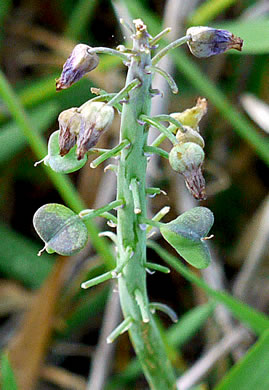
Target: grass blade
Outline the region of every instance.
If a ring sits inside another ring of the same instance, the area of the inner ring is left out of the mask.
[[[253,330],[257,335],[261,335],[264,331],[268,329],[269,325],[269,319],[266,315],[262,313],[257,311],[246,304],[238,300],[224,291],[218,291],[213,289],[206,284],[203,280],[198,277],[191,271],[187,267],[182,264],[178,258],[172,255],[165,250],[161,248],[161,246],[156,243],[152,241],[148,241],[148,246],[156,251],[160,257],[188,280],[193,283],[205,290],[208,294],[210,296],[215,299],[220,303],[224,304],[234,315],[238,319]]]

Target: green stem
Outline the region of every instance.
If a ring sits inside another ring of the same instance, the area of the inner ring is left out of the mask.
[[[118,155],[122,149],[123,149],[129,145],[129,141],[126,139],[125,139],[118,145],[114,148],[103,153],[97,158],[91,162],[90,166],[91,168],[95,168],[97,167],[103,162],[112,157],[114,157]]]
[[[141,115],[138,119],[154,127],[160,131],[167,138],[171,141],[173,145],[179,144],[176,138],[169,129],[164,126],[157,120],[153,118],[146,115]]]
[[[150,303],[150,309],[152,313],[155,313],[156,310],[161,311],[168,315],[173,322],[176,323],[178,320],[177,313],[176,315],[175,311],[165,304],[155,302],[151,302],[153,303]]]
[[[167,267],[154,263],[150,262],[146,262],[145,265],[146,268],[155,270],[163,273],[168,274],[170,273],[170,269]]]
[[[97,217],[106,212],[121,206],[125,203],[123,201],[119,199],[120,200],[116,200],[98,209],[88,209],[82,210],[79,214],[80,217],[84,220],[91,219],[95,217]]]
[[[132,319],[131,317],[128,317],[118,326],[113,331],[107,338],[107,343],[111,343],[120,335],[127,331],[132,325],[133,320]]]
[[[152,65],[156,65],[169,51],[182,45],[186,43],[190,38],[189,36],[185,36],[183,37],[178,39],[169,44],[155,55],[152,60]]]
[[[170,209],[170,207],[168,206],[166,206],[159,210],[159,212],[153,216],[151,221],[154,222],[159,222],[165,215],[169,213]],[[147,235],[152,229],[153,226],[155,226],[151,224],[150,226],[150,223],[146,230]],[[160,227],[159,225],[158,227]]]
[[[121,52],[114,49],[103,47],[94,47],[96,48],[92,48],[89,50],[88,51],[89,54],[94,54],[94,53],[98,54],[103,53],[101,54],[106,54],[116,56],[120,58],[124,61],[129,61],[130,57],[127,55]]]
[[[6,79],[2,71],[0,69],[0,94],[9,111],[26,138],[37,159],[41,160],[47,153],[47,147],[41,135],[37,132],[33,124],[29,120],[21,103],[10,85]],[[48,176],[51,180],[59,194],[69,207],[73,209],[75,212],[79,213],[85,206],[80,198],[69,177],[57,173],[43,164],[42,166]],[[111,251],[105,240],[98,236],[98,229],[92,221],[86,223],[92,243],[96,250],[103,258],[108,268],[113,268],[115,261]]]
[[[86,289],[90,288],[91,287],[95,286],[104,282],[108,280],[113,278],[113,274],[111,273],[114,271],[110,271],[91,279],[81,284],[81,288]]]
[[[157,195],[164,194],[162,195],[167,195],[165,191],[160,189],[161,188],[155,187],[150,187],[146,188],[146,194],[147,194],[152,197],[156,196]]]
[[[146,153],[155,154],[159,155],[164,158],[169,159],[169,153],[164,150],[161,148],[150,146],[146,146],[145,145],[144,150]]]
[[[119,161],[117,193],[117,198],[126,200],[124,208],[118,210],[117,216],[118,254],[117,261],[119,265],[123,262],[125,250],[128,246],[132,247],[133,255],[130,261],[126,264],[118,281],[120,300],[124,318],[132,318],[133,322],[129,330],[130,337],[151,389],[158,390],[176,390],[174,373],[165,351],[162,340],[152,315],[149,309],[149,305],[146,286],[146,232],[140,228],[139,216],[146,217],[146,173],[147,159],[144,153],[144,148],[147,143],[147,132],[144,125],[138,120],[141,114],[149,115],[151,104],[151,75],[145,73],[145,67],[151,64],[150,54],[142,49],[149,46],[147,32],[140,32],[133,36],[133,48],[140,57],[140,61],[132,57],[126,81],[126,86],[135,79],[140,79],[141,85],[130,91],[128,103],[123,105],[120,134],[121,140],[128,139],[131,144],[131,148],[121,150],[121,157]],[[137,189],[139,196],[141,215],[134,214],[134,199],[131,182],[134,177],[137,181]]]
[[[126,97],[131,90],[139,85],[140,83],[139,79],[135,79],[126,86],[110,100],[108,103],[109,106],[112,106],[118,103],[124,98]]]
[[[158,147],[166,138],[167,137],[163,134],[160,134],[154,141],[151,145],[151,147]],[[172,124],[166,129],[168,130],[172,133],[174,133],[176,130],[177,129],[174,124]],[[163,117],[167,115],[165,115],[160,115],[156,117]],[[178,127],[183,129],[182,125],[180,126],[178,126]],[[170,116],[169,116],[170,118],[172,117]],[[178,123],[180,123],[179,121]]]
[[[184,127],[181,122],[180,122],[174,118],[170,115],[163,114],[161,115],[157,115],[151,118],[154,119],[155,119],[159,121],[166,121],[174,125],[175,126],[169,126],[169,129],[171,133],[175,133],[176,129],[180,128],[183,131],[185,131]]]
[[[140,192],[139,185],[140,185],[136,178],[132,178],[134,179],[131,179],[130,188],[132,192],[134,204],[134,213],[136,214],[140,214],[142,208],[140,200]]]
[[[171,75],[161,68],[156,66],[149,66],[145,69],[148,71],[155,72],[159,74],[166,80],[170,87],[172,92],[175,94],[179,93],[178,92],[178,88],[176,83],[172,77]]]
[[[171,32],[171,28],[169,27],[166,28],[154,37],[149,41],[150,45],[153,46],[157,44],[160,40],[170,32]]]

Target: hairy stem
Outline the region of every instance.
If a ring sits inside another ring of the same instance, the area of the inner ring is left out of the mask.
[[[160,335],[150,311],[146,287],[146,232],[139,227],[139,217],[146,217],[146,185],[145,181],[147,161],[144,151],[147,141],[147,133],[144,126],[138,120],[141,114],[149,115],[151,104],[150,90],[151,86],[151,75],[144,72],[145,67],[151,65],[150,53],[144,48],[148,46],[148,33],[144,30],[136,33],[133,38],[133,50],[139,54],[140,59],[132,58],[127,77],[126,85],[138,78],[141,82],[140,86],[130,91],[128,103],[124,104],[121,123],[120,142],[127,139],[131,142],[130,148],[121,150],[118,174],[118,187],[117,200],[124,200],[124,207],[118,210],[117,216],[118,222],[117,228],[118,242],[118,267],[124,260],[126,248],[131,247],[134,254],[122,271],[122,275],[118,280],[121,304],[125,320],[131,317],[132,323],[129,332],[134,348],[140,361],[147,379],[152,389],[157,390],[169,390],[176,389],[174,374],[169,361],[166,355]],[[139,214],[134,213],[135,204],[139,198]],[[134,197],[132,190],[134,184],[137,192]]]

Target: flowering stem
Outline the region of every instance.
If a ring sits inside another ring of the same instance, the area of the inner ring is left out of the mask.
[[[190,39],[190,36],[187,35],[174,41],[161,50],[153,57],[152,61],[152,65],[156,65],[161,59],[163,57],[171,50],[184,44]]]
[[[118,247],[117,265],[121,265],[124,260],[125,252],[128,246],[132,247],[133,255],[122,271],[121,276],[118,280],[118,285],[121,305],[125,319],[132,318],[132,325],[129,330],[130,336],[135,350],[138,356],[151,389],[158,390],[176,390],[174,374],[163,345],[160,335],[150,311],[146,287],[146,231],[140,228],[140,217],[146,217],[146,173],[147,159],[144,153],[144,148],[147,143],[147,132],[144,125],[138,120],[141,114],[150,115],[151,99],[150,91],[151,85],[151,75],[145,72],[145,67],[151,65],[150,53],[144,48],[149,46],[147,30],[138,30],[133,37],[133,50],[138,53],[139,61],[132,57],[127,76],[126,87],[134,80],[138,78],[141,83],[137,88],[132,89],[129,93],[128,103],[123,105],[120,135],[121,140],[128,139],[131,144],[130,148],[123,149],[120,156],[117,180],[117,199],[124,199],[126,205],[117,211],[117,223]],[[133,213],[138,201],[141,214]],[[135,189],[136,195],[131,189]]]

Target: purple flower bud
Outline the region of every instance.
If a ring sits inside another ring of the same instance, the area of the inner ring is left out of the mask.
[[[71,54],[68,58],[63,67],[63,70],[60,78],[56,80],[56,90],[59,91],[63,89],[67,89],[69,87],[74,83],[78,81],[87,73],[96,68],[99,62],[99,57],[95,54],[89,54],[88,50],[92,48],[88,45],[82,44],[76,45]]]
[[[187,30],[186,35],[191,36],[187,43],[192,54],[197,57],[211,57],[209,56],[220,54],[230,49],[242,50],[243,40],[240,38],[235,36],[227,30],[216,29],[208,27],[201,26],[199,27],[192,27]]]
[[[58,119],[60,132],[59,136],[59,140],[60,154],[62,156],[66,155],[75,144],[77,135],[79,132],[81,125],[81,117],[79,112],[77,108],[71,108],[64,111],[60,114]]]
[[[93,102],[89,101],[80,108],[81,119],[82,117],[81,127],[78,135],[77,144],[77,152],[78,160],[81,160],[84,156],[90,149],[96,145],[101,135],[105,132],[112,122],[114,117],[114,111],[112,107],[102,102]]]
[[[187,143],[179,144],[175,145],[170,152],[169,157],[169,162],[172,168],[176,171],[183,175],[186,185],[189,191],[196,199],[201,200],[206,199],[205,190],[205,181],[201,170],[204,159],[204,153],[202,148],[198,144],[191,142],[185,142]]]

